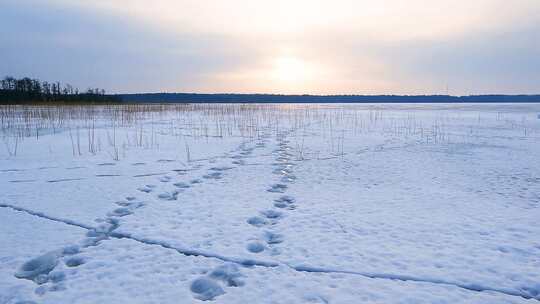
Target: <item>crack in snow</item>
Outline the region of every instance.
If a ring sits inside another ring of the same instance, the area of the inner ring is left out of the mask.
[[[38,217],[44,219],[69,225],[88,230],[94,230],[95,228],[78,222],[67,219],[64,219],[44,214],[45,213],[35,211],[28,209],[8,204],[0,203],[0,208],[4,208],[11,209],[15,211],[23,212],[29,214],[29,215]]]
[[[226,262],[234,263],[245,267],[256,266],[271,268],[281,266],[285,266],[295,271],[309,273],[340,274],[345,274],[361,276],[366,278],[408,282],[426,283],[440,285],[453,286],[470,291],[479,292],[494,292],[510,296],[520,297],[526,299],[532,299],[540,301],[540,297],[530,293],[525,289],[519,291],[506,288],[496,288],[473,283],[468,284],[454,281],[434,278],[425,278],[412,276],[387,273],[379,273],[363,272],[299,265],[295,265],[285,262],[266,261],[236,257],[230,257],[215,253],[185,248],[176,247],[163,241],[137,237],[125,233],[110,231],[107,236],[114,239],[129,239],[142,244],[156,246],[175,251],[185,256],[195,256],[209,258],[214,258]],[[7,204],[0,204],[0,208],[6,208],[21,212],[44,219],[88,230],[96,230],[97,228],[70,220],[47,215],[41,212],[32,211],[28,209]]]
[[[380,273],[362,272],[325,268],[298,265],[296,266],[285,263],[283,263],[295,271],[311,273],[342,274],[357,275],[372,279],[380,279],[398,281],[408,282],[427,283],[431,284],[452,286],[471,291],[480,292],[494,292],[511,296],[521,297],[525,299],[532,299],[540,301],[540,297],[538,298],[534,295],[529,294],[526,290],[521,292],[506,288],[496,288],[473,283],[468,284],[454,281],[434,278],[425,278],[412,276],[387,273]]]

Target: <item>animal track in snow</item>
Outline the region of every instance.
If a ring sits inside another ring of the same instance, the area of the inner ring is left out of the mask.
[[[203,178],[208,179],[213,179],[217,180],[222,178],[222,173],[220,172],[213,172],[203,176]]]
[[[47,280],[47,276],[56,266],[58,264],[59,254],[55,252],[50,252],[45,254],[38,257],[32,259],[23,264],[20,268],[15,274],[15,278],[24,279],[32,280],[39,284],[44,284]]]
[[[236,160],[232,161],[232,164],[236,165],[240,165],[242,166],[246,164],[244,160]]]
[[[179,193],[178,191],[174,191],[172,192],[165,192],[158,195],[158,198],[164,200],[172,201],[177,200]]]
[[[265,241],[269,244],[277,244],[282,243],[284,238],[282,234],[275,233],[270,231],[265,231],[264,236]]]
[[[179,183],[175,183],[174,186],[181,189],[186,189],[191,187],[190,185],[184,182],[177,182]]]
[[[220,282],[227,287],[237,287],[245,285],[240,279],[242,276],[237,265],[232,263],[227,263],[214,269],[208,276],[199,278],[193,281],[190,286],[191,291],[197,299],[204,301],[214,300],[218,296],[225,294],[225,291],[219,283]]]
[[[171,179],[171,177],[169,176],[163,176],[159,178],[159,181],[165,183],[169,182]]]
[[[216,297],[225,294],[225,292],[221,286],[215,281],[205,277],[197,279],[191,283],[190,290],[195,294],[195,298],[204,301],[212,300]]]
[[[171,171],[178,173],[176,174],[178,175],[185,175],[191,170],[185,169],[175,169]]]
[[[247,220],[247,223],[256,227],[261,227],[268,224],[268,222],[263,218],[256,216],[252,217]]]
[[[260,213],[266,217],[266,218],[271,219],[277,219],[283,217],[283,213],[278,211],[272,210],[265,210],[267,211],[263,211]]]
[[[293,197],[289,196],[282,196],[278,199],[274,200],[274,206],[278,208],[284,209],[285,208],[292,210],[296,208],[296,207],[294,204],[296,200]]]
[[[116,217],[121,217],[132,214],[133,213],[129,208],[125,207],[121,207],[116,209],[111,212],[108,213],[109,216]]]
[[[285,167],[283,168],[279,168],[274,170],[273,173],[273,174],[280,175],[285,175],[292,174],[292,169]]]
[[[155,185],[146,185],[142,187],[139,187],[138,190],[142,192],[148,193],[152,192],[155,187]]]
[[[286,183],[292,183],[296,180],[296,176],[292,175],[286,175],[281,178],[281,182]]]
[[[283,184],[274,184],[267,190],[268,192],[277,193],[284,193],[287,188],[288,188],[287,185]]]
[[[209,170],[217,172],[226,171],[233,169],[235,168],[231,167],[223,166],[221,167],[213,167],[209,169]]]
[[[265,250],[264,245],[258,242],[252,242],[247,245],[246,248],[249,252],[255,253],[259,253]]]
[[[82,257],[78,256],[74,256],[69,258],[65,261],[65,265],[72,268],[75,267],[77,267],[86,263],[86,259]]]

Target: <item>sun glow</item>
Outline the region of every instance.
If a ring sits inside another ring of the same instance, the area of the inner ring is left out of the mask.
[[[277,81],[286,84],[297,84],[304,83],[308,81],[313,71],[311,67],[300,59],[293,57],[280,57],[275,60],[273,66],[272,74],[272,78]]]

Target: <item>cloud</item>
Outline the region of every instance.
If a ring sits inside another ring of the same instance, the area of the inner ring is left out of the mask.
[[[246,47],[243,43],[225,35],[189,33],[179,31],[163,33],[145,25],[134,22],[128,18],[121,18],[108,12],[98,12],[79,8],[49,5],[45,5],[37,1],[7,1],[0,12],[0,32],[1,40],[0,49],[3,57],[0,68],[3,73],[18,76],[29,76],[72,83],[77,86],[97,86],[113,91],[157,91],[202,89],[207,85],[206,80],[209,76],[224,70],[234,70],[237,66],[246,64],[256,59],[246,55]]]
[[[227,1],[179,0],[143,1],[98,0],[89,1],[47,0],[4,0],[0,16],[0,51],[3,57],[0,66],[1,73],[68,82],[80,87],[95,86],[118,92],[174,91],[228,92],[317,93],[405,94],[444,93],[447,85],[453,94],[486,93],[538,93],[539,73],[540,3],[536,0],[517,0],[512,2],[500,0],[455,1],[399,0],[339,0],[335,1],[311,0],[285,1],[233,0]]]

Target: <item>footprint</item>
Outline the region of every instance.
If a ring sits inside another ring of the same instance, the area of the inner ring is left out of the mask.
[[[225,292],[219,284],[212,280],[208,278],[202,277],[204,278],[199,278],[192,282],[190,288],[191,292],[195,293],[195,298],[204,301],[212,300],[218,296],[225,294]]]
[[[247,220],[247,223],[256,227],[261,227],[268,224],[268,222],[263,218],[256,216],[252,217]]]
[[[47,276],[56,266],[58,262],[59,257],[58,253],[54,252],[50,252],[43,255],[30,260],[23,264],[20,268],[15,274],[15,278],[32,280],[39,284],[44,284],[47,280]]]
[[[155,187],[154,185],[146,185],[142,187],[137,188],[139,189],[138,190],[145,193],[148,193],[152,192]]]
[[[221,166],[223,167],[213,167],[209,169],[209,170],[217,172],[226,171],[233,169],[235,168],[231,167]]]
[[[127,207],[131,210],[137,209],[145,205],[141,202],[132,202],[120,201],[115,203],[116,204],[119,206],[123,207]]]
[[[177,173],[177,175],[185,175],[187,174],[189,170],[187,169],[173,169],[175,170],[171,170]]]
[[[121,207],[116,209],[111,212],[108,213],[109,216],[117,217],[121,217],[126,216],[132,214],[132,212],[129,208],[125,207]]]
[[[287,175],[292,173],[292,169],[284,167],[283,168],[279,168],[274,170],[273,173],[273,174],[280,175]]]
[[[178,191],[173,191],[172,193],[166,192],[159,194],[158,197],[159,199],[173,201],[173,200],[177,200],[179,193]]]
[[[296,179],[297,178],[293,175],[286,175],[281,178],[281,182],[288,183],[293,183]]]
[[[217,180],[222,178],[222,173],[220,172],[213,172],[203,176],[203,178],[208,179],[213,179]]]
[[[240,279],[242,275],[237,265],[232,263],[226,263],[218,267],[209,274],[210,278],[222,281],[229,287],[239,287],[244,285],[244,282]]]
[[[286,195],[282,196],[278,199],[274,201],[277,202],[282,202],[288,204],[292,204],[296,202],[296,201],[293,197]]]
[[[62,251],[62,255],[66,256],[78,254],[80,251],[80,247],[76,245],[72,245],[64,247]]]
[[[51,272],[48,276],[49,281],[50,281],[53,283],[58,283],[65,280],[66,276],[66,274],[62,271],[53,271],[55,272]]]
[[[175,161],[176,160],[168,159],[160,159],[155,162],[162,163],[170,163]]]
[[[170,181],[171,179],[171,177],[169,176],[163,176],[159,178],[160,182],[166,183]]]
[[[312,293],[305,294],[303,298],[308,302],[311,303],[319,303],[328,304],[329,302],[326,298],[318,294]]]
[[[268,231],[267,230],[264,234],[264,238],[267,243],[270,244],[278,244],[283,242],[284,240],[284,239],[283,235]]]
[[[198,179],[194,179],[189,182],[192,184],[198,184],[202,183],[202,180]]]
[[[283,217],[283,213],[278,211],[272,210],[265,210],[267,211],[263,211],[260,213],[266,217],[266,218],[271,219],[277,219]]]
[[[290,153],[285,150],[283,150],[280,152],[280,156],[283,157],[290,158],[294,155]]]
[[[277,158],[276,157],[276,161],[284,163],[286,163],[290,162],[290,158],[285,157],[281,157],[281,156]]]
[[[188,184],[183,182],[177,182],[179,183],[175,183],[174,186],[181,189],[186,189],[192,187]]]
[[[269,192],[276,193],[284,193],[287,188],[287,185],[283,184],[273,184],[270,189],[266,190]]]
[[[252,242],[254,243],[249,243],[246,248],[249,252],[255,253],[259,253],[265,250],[265,248],[263,244],[256,242]]]
[[[77,267],[86,263],[86,259],[82,257],[78,256],[75,256],[71,257],[65,261],[65,265],[69,267]]]
[[[274,205],[276,208],[280,208],[283,209],[288,207],[289,205],[283,202],[275,202]]]

